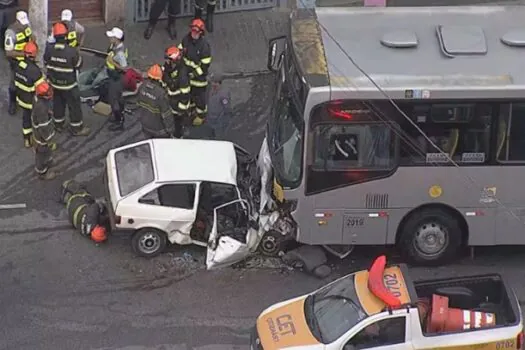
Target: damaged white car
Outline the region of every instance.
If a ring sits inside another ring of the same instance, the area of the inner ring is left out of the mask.
[[[132,247],[139,256],[152,257],[161,253],[168,243],[183,245],[195,244],[207,248],[206,264],[208,269],[230,265],[242,260],[255,251],[263,238],[269,232],[268,241],[272,243],[273,235],[284,227],[293,228],[279,211],[264,212],[269,195],[261,185],[261,178],[269,177],[260,175],[256,161],[248,152],[230,142],[223,141],[162,139],[153,139],[127,145],[110,151],[107,156],[104,180],[112,230],[128,230],[133,232]]]

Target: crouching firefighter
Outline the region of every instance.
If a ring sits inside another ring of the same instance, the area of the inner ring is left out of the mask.
[[[51,101],[53,94],[52,87],[45,81],[43,81],[36,86],[35,93],[34,103],[31,116],[31,121],[33,132],[33,138],[35,145],[35,171],[41,180],[51,180],[56,177],[56,173],[50,169],[53,165],[52,151],[56,149],[56,144],[52,140],[55,135],[54,125],[50,115]]]
[[[69,220],[74,227],[82,236],[91,238],[98,243],[107,240],[108,222],[108,215],[106,206],[101,202],[96,201],[84,186],[72,180],[68,180],[62,184],[61,202],[66,205]]]
[[[37,45],[31,41],[26,44],[23,49],[24,55],[24,60],[18,62],[18,63],[15,67],[14,76],[14,80],[16,91],[16,101],[22,110],[22,132],[24,140],[24,146],[29,149],[32,145],[32,138],[31,113],[33,106],[35,90],[36,86],[44,81],[44,76],[41,70],[37,65],[35,61],[38,51]]]
[[[182,60],[182,52],[176,46],[171,46],[166,49],[165,54],[165,62],[163,68],[163,81],[166,86],[169,98],[170,107],[173,114],[175,126],[173,136],[176,138],[180,138],[183,133],[183,128],[191,124],[190,121],[189,111],[190,103],[190,91],[191,93],[190,80],[188,70]]]
[[[172,138],[174,130],[174,122],[169,104],[168,97],[162,81],[163,72],[160,65],[154,65],[147,71],[147,79],[140,87],[138,93],[137,110],[142,127],[143,132],[146,138]]]
[[[183,50],[183,57],[185,65],[190,69],[191,101],[191,106],[195,108],[195,117],[193,120],[193,126],[199,126],[204,122],[207,112],[207,76],[212,59],[211,54],[211,50],[208,40],[204,37],[205,31],[205,27],[204,22],[200,19],[193,19],[190,25],[190,32],[183,38],[179,48]]]

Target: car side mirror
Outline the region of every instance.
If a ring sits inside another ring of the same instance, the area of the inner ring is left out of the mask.
[[[279,37],[273,38],[269,40],[269,47],[267,61],[267,68],[271,71],[275,72],[279,70],[284,54],[285,47],[286,41],[286,36]]]

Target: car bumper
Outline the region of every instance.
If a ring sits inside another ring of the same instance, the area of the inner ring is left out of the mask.
[[[116,224],[116,217],[111,200],[111,197],[109,192],[107,167],[106,166],[104,167],[103,178],[104,193],[106,204],[107,202],[107,207],[110,225],[111,231],[115,231],[117,229]]]

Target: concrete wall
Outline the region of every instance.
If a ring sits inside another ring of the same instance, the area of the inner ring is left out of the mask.
[[[105,0],[103,6],[103,18],[105,23],[115,23],[125,21],[128,14],[127,9],[128,0]]]

